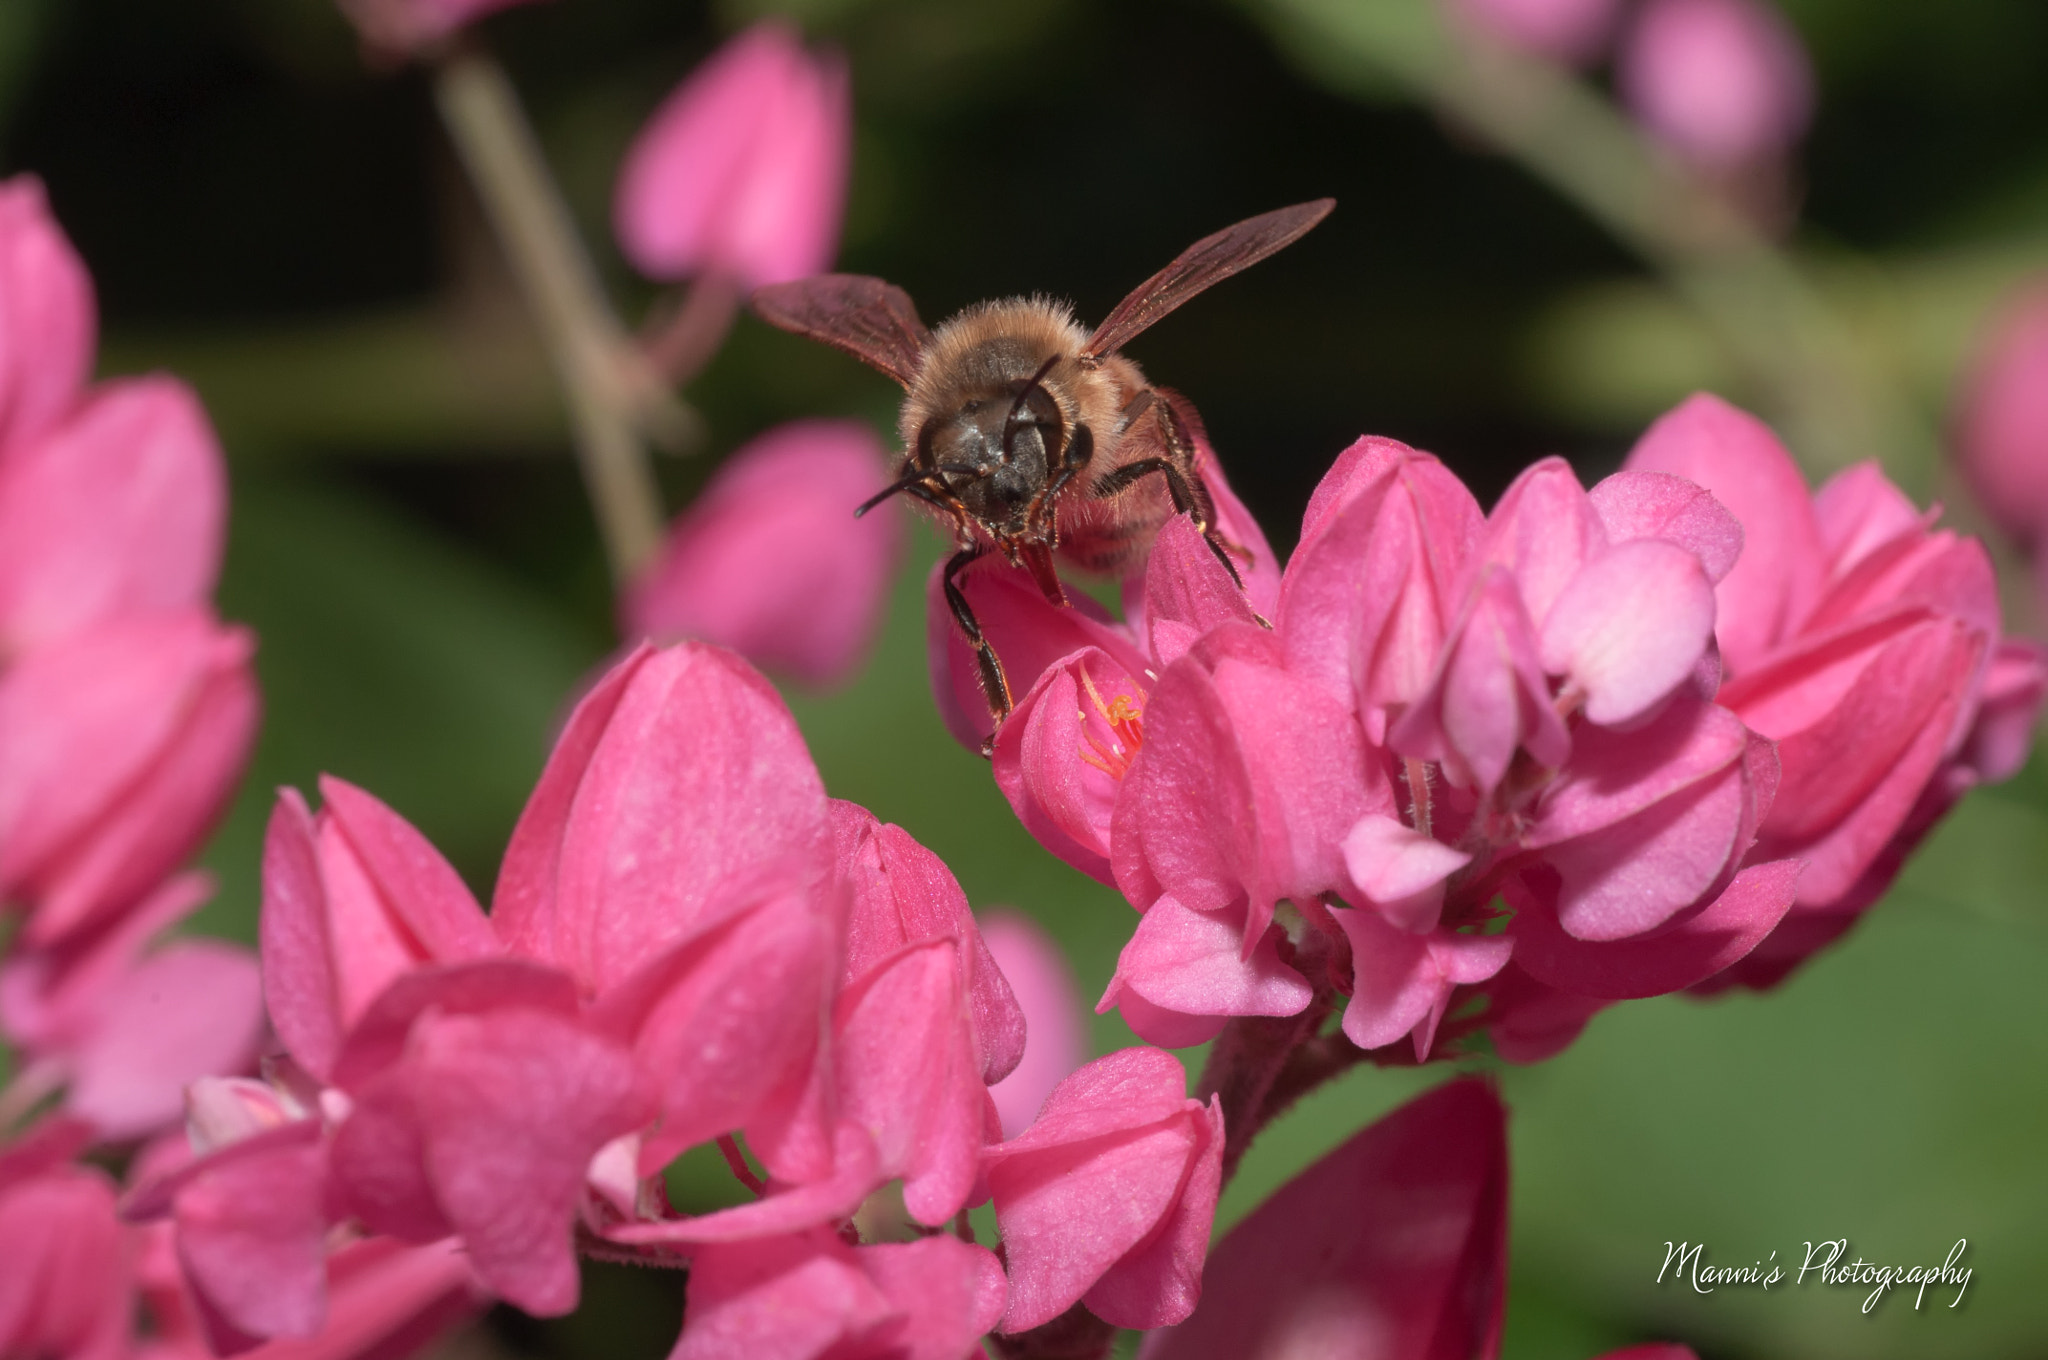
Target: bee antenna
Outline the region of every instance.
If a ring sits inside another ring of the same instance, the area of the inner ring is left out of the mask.
[[[930,478],[930,472],[920,472],[907,476],[889,485],[856,508],[853,515],[856,519],[861,518],[868,512],[891,497],[927,482]]]

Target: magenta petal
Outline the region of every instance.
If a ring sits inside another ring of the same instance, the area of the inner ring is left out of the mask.
[[[1559,594],[1541,629],[1540,649],[1545,671],[1562,677],[1585,696],[1585,717],[1592,723],[1609,726],[1623,725],[1641,717],[1692,675],[1713,636],[1715,605],[1713,589],[1694,554],[1670,543],[1645,538],[1619,545],[1591,560]]]
[[[536,1011],[506,1010],[487,1015],[425,1018],[416,1029],[409,1075],[423,1136],[425,1160],[436,1198],[465,1243],[478,1274],[496,1294],[532,1313],[550,1315],[572,1310],[579,1293],[573,1238],[575,1210],[591,1157],[603,1144],[647,1121],[653,1105],[629,1054],[561,1017]]]
[[[1743,838],[1752,821],[1754,795],[1744,766],[1735,765],[1658,803],[1629,820],[1548,849],[1542,859],[1560,878],[1557,913],[1564,930],[1580,940],[1598,942],[1619,940],[1655,929],[1714,890],[1746,848]]]
[[[1343,848],[1351,879],[1391,923],[1404,930],[1425,931],[1434,928],[1442,899],[1444,880],[1471,861],[1471,856],[1425,835],[1393,817],[1373,813],[1360,819],[1345,836]]]
[[[0,1271],[0,1351],[10,1356],[61,1357],[65,1360],[124,1360],[133,1348],[134,1268],[130,1233],[116,1217],[114,1190],[103,1171],[61,1163],[32,1171],[17,1164],[14,1175],[0,1178],[0,1243],[6,1243],[6,1269]],[[0,212],[5,212],[4,190],[0,190]]]
[[[1103,650],[1090,647],[1050,665],[1019,702],[998,736],[992,753],[994,777],[1026,830],[1055,855],[1105,884],[1115,884],[1109,853],[1113,815],[1122,780],[1141,740],[1146,691]]]
[[[419,953],[433,962],[453,962],[490,957],[503,951],[487,919],[458,874],[424,836],[382,802],[346,781],[323,775],[319,788],[328,814],[348,840],[401,927],[413,937]]]
[[[928,1225],[942,1224],[963,1208],[977,1172],[984,1095],[960,973],[959,949],[947,939],[910,945],[841,993],[834,1010],[834,1056],[841,1110],[875,1135],[883,1176],[903,1175],[905,1205],[913,1218]]]
[[[806,54],[792,26],[774,21],[757,24],[727,44],[683,83],[654,114],[630,148],[619,178],[613,216],[622,248],[638,269],[667,280],[700,271],[727,272],[754,287],[819,273],[829,265],[838,233],[852,135],[844,66]]]
[[[1013,1157],[990,1169],[989,1178],[1008,1261],[1010,1291],[1001,1329],[1009,1333],[1029,1330],[1058,1316],[1089,1292],[1123,1257],[1147,1241],[1173,1210],[1190,1158],[1203,1149],[1207,1134],[1187,1119],[1173,1119],[1082,1145],[1051,1149],[1029,1157]]]
[[[203,607],[216,579],[223,548],[226,496],[223,458],[206,415],[189,388],[167,377],[113,381],[97,390],[81,409],[30,447],[13,450],[0,468],[0,650],[17,652],[124,615]]]
[[[686,1295],[686,1326],[668,1360],[810,1360],[848,1352],[835,1349],[837,1343],[871,1334],[900,1316],[896,1307],[860,1267],[856,1253],[829,1231],[818,1231],[703,1248],[693,1254]]]
[[[1656,0],[1645,6],[1629,30],[1618,57],[1618,82],[1640,124],[1674,153],[1718,176],[1733,176],[1783,158],[1806,129],[1813,112],[1813,73],[1796,30],[1775,7],[1757,0]]]
[[[1487,519],[1485,537],[1480,546],[1478,563],[1501,565],[1512,574],[1529,617],[1539,623],[1546,619],[1556,598],[1585,565],[1607,547],[1607,536],[1601,518],[1567,462],[1553,456],[1530,466],[1510,486]]]
[[[561,971],[522,959],[504,958],[416,968],[396,978],[365,1010],[347,1036],[333,1066],[330,1083],[350,1094],[403,1058],[416,1020],[430,1012],[442,1016],[483,1014],[503,1008],[547,1011],[562,1017],[574,1017],[580,1008],[573,982]]]
[[[415,1243],[431,1242],[456,1231],[436,1199],[425,1161],[424,1134],[409,1073],[401,1069],[388,1072],[356,1092],[352,1110],[334,1135],[331,1163],[336,1202],[373,1232]]]
[[[1171,1211],[1149,1240],[1120,1260],[1082,1297],[1087,1308],[1102,1320],[1123,1328],[1150,1329],[1177,1324],[1193,1312],[1200,1298],[1204,1264],[1221,1183],[1221,1162],[1225,1132],[1219,1097],[1212,1097],[1208,1105],[1190,1118],[1198,1141],[1188,1160],[1186,1175]]]
[[[1459,480],[1434,459],[1391,441],[1366,439],[1347,451],[1319,486],[1285,576],[1278,625],[1289,669],[1342,695],[1352,694],[1362,714],[1408,703],[1423,692],[1458,605],[1457,592],[1485,525],[1478,505]]]
[[[737,657],[703,644],[685,644],[629,658],[585,700],[565,732],[507,852],[498,895],[512,919],[499,921],[499,931],[518,948],[557,961],[592,992],[615,985],[660,951],[769,896],[815,882],[829,870],[830,847],[822,786],[794,720],[773,687]]]
[[[1571,937],[1537,910],[1517,914],[1512,930],[1516,942],[1515,959],[1536,981],[1573,993],[1606,1000],[1632,999],[1666,994],[1702,982],[1745,956],[1778,925],[1792,905],[1801,868],[1798,861],[1781,860],[1744,868],[1707,909],[1664,932],[1645,937],[1595,944]]]
[[[1027,693],[1047,668],[1087,646],[1102,649],[1130,676],[1143,676],[1150,670],[1147,658],[1125,631],[1085,596],[1074,598],[1069,609],[1050,605],[1027,573],[1008,568],[999,557],[989,557],[960,573],[958,584],[1002,662],[1012,697]],[[945,601],[941,581],[944,563],[935,564],[926,586],[928,662],[935,700],[952,736],[977,753],[993,729],[989,706],[980,688],[975,657]]]
[[[0,183],[0,450],[11,449],[54,423],[77,399],[91,374],[96,336],[96,310],[91,279],[79,257],[50,214],[43,186],[35,176],[21,175]]]
[[[1875,549],[1921,527],[1925,517],[1906,494],[1888,479],[1876,461],[1866,461],[1836,473],[1814,493],[1814,511],[1833,572],[1839,574],[1853,568]]]
[[[1507,1158],[1504,1111],[1489,1086],[1463,1079],[1437,1088],[1376,1123],[1297,1176],[1233,1229],[1215,1249],[1205,1276],[1202,1303],[1186,1323],[1148,1338],[1141,1354],[1148,1360],[1303,1360],[1307,1357],[1461,1357],[1497,1355],[1506,1281]]]
[[[1173,663],[1197,637],[1226,622],[1254,623],[1256,616],[1242,588],[1234,581],[1187,516],[1176,515],[1161,528],[1146,562],[1144,619],[1155,664],[1160,670]]]
[[[1256,612],[1270,620],[1278,613],[1283,565],[1254,517],[1229,485],[1220,463],[1204,434],[1197,431],[1197,445],[1200,455],[1197,473],[1210,496],[1216,512],[1214,531],[1232,557],[1234,568],[1243,581],[1245,597]]]
[[[1021,1059],[1025,1041],[1024,1018],[1004,976],[979,934],[964,891],[943,861],[897,825],[883,823],[857,805],[833,799],[831,813],[841,875],[852,887],[853,900],[845,926],[843,982],[851,983],[906,944],[947,938],[959,942],[984,1083],[1000,1081]]]
[[[236,1330],[254,1336],[312,1337],[325,1319],[326,1148],[301,1141],[270,1148],[261,1155],[226,1160],[183,1185],[175,1200],[179,1260],[190,1283]]]
[[[1194,911],[1170,895],[1160,897],[1146,912],[1121,954],[1106,1002],[1124,992],[1134,993],[1159,1008],[1191,1015],[1294,1015],[1306,1008],[1314,992],[1302,975],[1281,961],[1273,936],[1264,932],[1249,958],[1241,953],[1242,928],[1230,915]]]
[[[1178,1059],[1155,1048],[1137,1047],[1120,1050],[1084,1065],[1056,1087],[1027,1133],[987,1151],[991,1165],[1015,1154],[1079,1142],[1169,1118],[1186,1106],[1186,1071]]]
[[[123,1142],[177,1123],[182,1118],[186,1083],[218,1073],[245,1070],[254,1058],[262,1030],[262,1002],[257,961],[247,950],[210,939],[174,942],[140,963],[110,994],[90,1042],[76,1055],[65,1103],[73,1113],[92,1122],[106,1141]]]
[[[870,426],[853,421],[799,421],[772,429],[731,455],[669,531],[659,555],[627,592],[620,606],[626,635],[667,641],[690,637],[731,648],[761,667],[818,687],[840,684],[854,674],[879,630],[903,537],[903,511],[893,501],[856,520],[852,511],[889,476],[883,448]]]
[[[632,1035],[640,1066],[655,1077],[662,1102],[661,1123],[641,1147],[641,1174],[650,1174],[688,1147],[750,1124],[808,1080],[824,1023],[831,967],[831,924],[808,895],[794,894],[775,900],[683,946],[607,997],[596,1014],[610,1024],[610,1008],[646,986],[655,998],[635,1025],[611,1027]],[[766,1153],[772,1173],[787,1170]]]
[[[1741,721],[1725,709],[1705,702],[1674,702],[1647,725],[1626,733],[1592,729],[1577,734],[1573,763],[1544,796],[1522,843],[1526,848],[1540,849],[1610,827],[1723,771],[1743,758],[1751,740]]]
[[[1087,1051],[1084,1010],[1069,963],[1057,943],[1030,919],[1016,913],[1002,912],[987,915],[980,924],[985,943],[1013,989],[1027,1025],[1028,1043],[1016,1068],[989,1089],[999,1111],[1005,1136],[1016,1136],[1033,1120],[1051,1090],[1082,1063]]]
[[[1731,669],[1739,673],[1751,666],[1794,627],[1819,594],[1825,571],[1823,547],[1804,479],[1776,436],[1762,422],[1709,394],[1696,394],[1652,424],[1629,455],[1628,469],[1674,474],[1702,486],[1739,519],[1744,532],[1744,552],[1717,588],[1716,636]]]
[[[978,1341],[1001,1319],[1008,1287],[1001,1264],[992,1251],[940,1234],[908,1243],[865,1246],[855,1252],[860,1266],[905,1320],[888,1339],[888,1356],[902,1360],[959,1360],[976,1352]]]
[[[289,1054],[314,1076],[326,1079],[341,1045],[343,1032],[327,930],[326,898],[315,839],[315,821],[297,790],[281,789],[266,830],[262,865],[263,900],[259,926],[264,1001],[273,1026]]]

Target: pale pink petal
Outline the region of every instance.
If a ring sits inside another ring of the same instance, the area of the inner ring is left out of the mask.
[[[287,1051],[308,1071],[323,1079],[328,1075],[344,1034],[326,920],[326,891],[319,862],[315,820],[297,790],[281,789],[267,827],[263,855],[263,896],[259,927],[264,999],[271,1022]]]
[[[1106,1010],[1132,993],[1162,1009],[1190,1015],[1297,1015],[1312,1000],[1313,990],[1299,972],[1282,962],[1272,936],[1263,933],[1249,958],[1241,952],[1242,927],[1231,915],[1195,911],[1169,895],[1160,898],[1147,910],[1119,958],[1116,974],[1098,1010]]]
[[[1198,1141],[1188,1160],[1186,1175],[1173,1207],[1151,1238],[1111,1267],[1083,1297],[1086,1308],[1104,1321],[1123,1328],[1152,1329],[1177,1324],[1193,1312],[1199,1301],[1205,1260],[1221,1181],[1221,1162],[1225,1132],[1219,1097],[1215,1097],[1190,1120]]]
[[[1673,543],[1697,556],[1709,580],[1718,584],[1738,562],[1744,543],[1743,527],[1731,512],[1702,487],[1682,477],[1655,471],[1623,470],[1601,481],[1587,494],[1613,545],[1645,537]]]
[[[353,785],[330,776],[322,776],[319,789],[329,818],[346,838],[374,882],[396,925],[410,936],[415,953],[423,961],[445,963],[490,957],[502,951],[490,924],[462,879],[425,837],[381,801]]]
[[[1205,1277],[1202,1304],[1186,1323],[1149,1337],[1140,1354],[1147,1360],[1305,1360],[1309,1357],[1457,1357],[1497,1355],[1506,1288],[1507,1172],[1505,1112],[1488,1084],[1462,1079],[1436,1088],[1363,1131],[1296,1177],[1240,1223],[1217,1245]]]
[[[1640,718],[1691,676],[1713,635],[1715,604],[1713,588],[1694,554],[1665,541],[1642,539],[1617,546],[1591,560],[1560,594],[1542,626],[1539,644],[1544,669],[1585,695],[1585,717],[1592,723],[1616,727]]]
[[[123,1142],[177,1122],[184,1113],[184,1086],[197,1078],[245,1070],[253,1060],[262,1030],[262,1003],[256,958],[242,948],[209,939],[174,942],[145,960],[112,989],[91,1039],[75,1056],[65,1102],[74,1114],[93,1123],[107,1142]]]
[[[78,255],[51,216],[41,181],[25,174],[0,183],[0,463],[15,448],[55,422],[79,397],[92,369],[96,335],[96,309],[91,279]]]
[[[1504,566],[1512,575],[1529,618],[1539,625],[1547,618],[1554,601],[1584,566],[1608,546],[1603,521],[1568,463],[1553,456],[1530,466],[1511,484],[1487,519],[1477,563]]]
[[[96,390],[87,404],[32,445],[12,452],[0,468],[0,655],[19,652],[123,615],[188,609],[204,605],[217,576],[223,548],[226,496],[224,460],[205,413],[189,388],[167,377],[115,381]]]
[[[1954,436],[1960,463],[1986,513],[2008,533],[2025,543],[2036,543],[2048,525],[2048,405],[2048,280],[2034,279],[2004,302],[1963,381]]]
[[[1337,908],[1330,913],[1350,941],[1353,959],[1353,993],[1342,1020],[1343,1032],[1362,1049],[1380,1048],[1413,1034],[1419,1060],[1426,1057],[1452,991],[1458,986],[1486,981],[1508,963],[1513,941],[1501,936],[1466,936],[1439,930],[1425,936],[1394,928],[1374,911]]]
[[[1352,880],[1391,923],[1405,930],[1425,931],[1433,928],[1442,899],[1444,880],[1471,861],[1471,856],[1446,845],[1391,817],[1372,813],[1360,819],[1346,836],[1342,847]]]
[[[1629,455],[1629,470],[1671,473],[1703,486],[1742,523],[1743,553],[1717,588],[1716,634],[1730,670],[1739,674],[1756,663],[1797,625],[1820,593],[1825,573],[1824,549],[1804,479],[1777,437],[1758,419],[1709,394],[1696,394],[1654,422]]]
[[[1010,984],[1026,1021],[1028,1041],[1017,1067],[989,1089],[999,1111],[1005,1136],[1014,1137],[1032,1122],[1050,1091],[1081,1064],[1087,1053],[1086,1014],[1071,967],[1057,942],[1032,920],[1014,912],[995,912],[984,917],[980,926],[985,943]]]
[[[1829,478],[1814,494],[1815,513],[1833,573],[1839,575],[1853,567],[1877,547],[1923,527],[1926,518],[1908,496],[1887,477],[1874,459],[1848,468]]]
[[[618,182],[614,211],[617,233],[628,258],[648,275],[666,279],[706,270],[731,273],[754,287],[819,273],[830,264],[838,233],[852,136],[844,64],[808,55],[791,25],[774,21],[757,24],[730,42],[688,78],[654,114],[629,151]]]
[[[854,510],[888,477],[884,451],[872,428],[859,422],[813,420],[779,426],[734,452],[668,532],[660,553],[620,600],[623,630],[630,637],[669,641],[690,637],[732,648],[755,664],[816,687],[842,684],[858,669],[879,630],[904,536],[903,512],[892,500],[856,520]]]
[[[1024,1135],[987,1150],[992,1165],[1012,1156],[1084,1141],[1171,1118],[1186,1107],[1186,1071],[1178,1059],[1155,1048],[1133,1047],[1112,1053],[1086,1064],[1056,1086],[1036,1120]]]

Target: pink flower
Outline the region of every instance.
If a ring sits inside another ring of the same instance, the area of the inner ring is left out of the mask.
[[[6,1243],[6,1269],[0,1271],[0,1354],[68,1360],[123,1360],[131,1345],[134,1249],[114,1212],[116,1190],[102,1170],[69,1163],[67,1149],[49,1139],[32,1137],[0,1149],[0,1243]]]
[[[1512,47],[1571,64],[1589,63],[1604,47],[1612,31],[1619,7],[1616,0],[1447,0],[1451,15],[1467,28]]]
[[[1053,1088],[1080,1065],[1087,1051],[1083,1011],[1072,970],[1056,941],[1030,919],[1014,912],[1000,911],[984,915],[980,929],[988,950],[1011,985],[1028,1027],[1028,1043],[1016,1068],[990,1087],[1006,1136],[1015,1136],[1028,1126]]]
[[[1986,338],[1964,380],[1956,414],[1955,442],[1960,461],[1985,512],[2012,536],[2034,549],[2048,532],[2048,424],[2048,283],[2037,280],[2006,303]]]
[[[258,701],[248,659],[254,643],[245,630],[220,625],[205,613],[195,610],[122,618],[31,651],[0,676],[0,897],[30,906],[24,939],[43,946],[138,901],[195,848],[218,815],[241,772],[254,732]]]
[[[96,337],[96,310],[91,281],[76,253],[50,215],[41,181],[32,176],[19,176],[0,184],[0,465],[12,456],[9,451],[54,423],[72,406],[90,376]]]
[[[1675,153],[1710,170],[1732,170],[1780,159],[1807,129],[1813,100],[1811,68],[1797,33],[1766,0],[1649,0],[1625,37],[1619,59],[1619,83],[1639,119]]]
[[[212,888],[203,874],[175,876],[132,911],[92,933],[46,949],[23,949],[0,962],[0,1028],[26,1061],[15,1079],[18,1090],[64,1084],[63,1110],[91,1126],[98,1141],[119,1143],[154,1133],[183,1120],[185,1086],[198,1078],[244,1070],[253,1060],[261,1029],[262,1005],[255,959],[245,950],[216,940],[192,939],[151,946],[154,939],[200,904]]]
[[[829,266],[836,247],[852,141],[848,86],[843,61],[806,52],[793,26],[766,20],[731,40],[668,96],[630,148],[618,182],[614,210],[617,234],[627,256],[644,274],[666,280],[700,273],[731,276],[748,289],[820,273]]]
[[[1909,849],[1968,786],[2009,775],[2024,756],[2025,736],[2047,675],[2037,651],[2001,643],[1995,582],[1981,544],[1937,529],[1871,464],[1841,472],[1812,497],[1782,446],[1762,424],[1709,396],[1695,396],[1655,424],[1630,456],[1630,466],[1680,474],[1703,484],[1737,513],[1760,556],[1741,562],[1717,588],[1725,678],[1716,700],[1775,745],[1783,775],[1752,857],[1803,860],[1796,911],[1733,977],[1765,986],[1846,927],[1884,890]]]
[[[842,683],[860,666],[880,626],[903,539],[902,514],[893,502],[856,521],[853,511],[887,475],[882,447],[869,426],[853,421],[802,421],[776,428],[736,452],[671,528],[661,552],[621,600],[622,625],[629,636],[668,641],[691,636],[732,648],[756,664],[817,687]]]
[[[700,1249],[693,1261],[687,1297],[687,1324],[671,1360],[893,1360],[958,1360],[981,1353],[978,1341],[1001,1317],[1006,1289],[1001,1266],[990,1251],[940,1234],[904,1244],[851,1247],[829,1232],[815,1230],[804,1234]]]
[[[203,608],[213,591],[223,549],[227,490],[222,455],[206,416],[189,388],[168,377],[112,381],[96,389],[65,419],[10,450],[0,469],[0,667],[10,658],[99,624],[131,616]]]
[[[466,26],[490,14],[531,0],[336,0],[340,7],[370,45],[393,52],[412,52],[436,46]]]
[[[1507,1280],[1507,1156],[1505,1112],[1490,1086],[1474,1079],[1445,1084],[1389,1114],[1298,1175],[1234,1228],[1212,1252],[1200,1306],[1184,1324],[1150,1337],[1142,1352],[1147,1360],[1277,1360],[1306,1355],[1366,1355],[1397,1360],[1498,1355]]]
[[[1036,1121],[1021,1135],[988,1150],[984,1161],[1007,1254],[1011,1288],[1000,1330],[1014,1334],[1050,1322],[1078,1302],[1114,1326],[1148,1328],[1180,1321],[1195,1307],[1220,1178],[1223,1131],[1220,1105],[1186,1098],[1180,1062],[1155,1048],[1123,1050],[1086,1065],[1056,1086]]]

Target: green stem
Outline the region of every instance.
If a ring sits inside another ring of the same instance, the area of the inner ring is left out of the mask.
[[[579,458],[615,580],[624,584],[651,558],[659,543],[663,518],[659,493],[641,436],[643,423],[677,434],[695,418],[669,398],[621,328],[609,306],[503,67],[481,48],[469,43],[451,52],[436,68],[435,92],[442,117],[535,317],[566,393]]]

